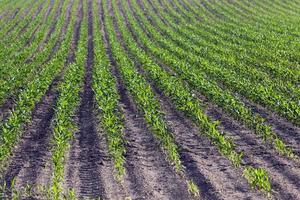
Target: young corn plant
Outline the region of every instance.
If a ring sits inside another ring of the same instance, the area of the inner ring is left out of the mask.
[[[262,190],[268,193],[268,195],[271,191],[271,186],[268,175],[266,170],[260,168],[256,169],[250,166],[251,167],[246,167],[243,172],[243,175],[248,181],[253,188],[257,188]]]
[[[73,118],[76,112],[77,107],[79,106],[80,100],[79,92],[82,90],[84,73],[84,67],[87,54],[87,50],[86,46],[87,42],[87,7],[86,3],[83,3],[83,13],[84,13],[81,24],[80,33],[80,37],[78,47],[76,53],[76,58],[75,62],[68,65],[63,77],[64,79],[59,86],[59,97],[57,101],[55,115],[53,120],[52,157],[53,172],[52,177],[53,177],[51,189],[51,193],[54,200],[64,199],[64,192],[63,185],[64,181],[65,163],[65,155],[69,148],[70,142],[72,138],[74,133],[78,130],[78,128]],[[73,15],[73,17],[73,23],[75,20]]]
[[[116,81],[110,70],[111,68],[109,60],[104,47],[103,39],[100,37],[101,33],[99,24],[100,24],[99,18],[97,14],[97,5],[95,1],[93,5],[94,9],[94,35],[97,37],[94,37],[95,61],[94,59],[93,82],[93,88],[95,95],[96,100],[98,107],[101,112],[99,118],[102,127],[107,135],[108,147],[109,152],[112,158],[116,172],[115,174],[117,180],[122,180],[125,173],[125,169],[124,165],[125,161],[125,151],[123,133],[124,126],[122,122],[123,117],[119,109],[118,105],[120,98],[117,89],[116,85]]]

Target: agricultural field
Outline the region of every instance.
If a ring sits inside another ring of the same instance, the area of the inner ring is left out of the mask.
[[[52,199],[56,200],[71,199],[106,199],[119,200],[124,199],[186,200],[195,199],[218,200],[267,199],[290,200],[300,199],[300,0],[87,0],[0,0],[0,199]]]

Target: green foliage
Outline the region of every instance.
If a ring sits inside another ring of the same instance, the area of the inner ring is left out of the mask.
[[[31,122],[31,114],[36,104],[42,97],[45,93],[56,76],[61,70],[64,64],[68,50],[66,46],[70,46],[71,37],[71,33],[68,33],[64,39],[62,43],[62,47],[55,53],[53,59],[48,63],[44,64],[42,70],[41,68],[39,72],[39,76],[35,77],[32,81],[30,81],[26,87],[20,94],[17,98],[16,104],[8,119],[4,123],[0,125],[0,157],[1,171],[7,163],[7,159],[10,155],[11,151],[14,146],[19,140],[22,135],[22,126],[27,123]]]
[[[58,89],[59,97],[56,104],[55,115],[53,121],[52,156],[53,173],[51,191],[54,200],[64,199],[64,192],[63,185],[64,181],[65,163],[65,154],[69,148],[69,143],[77,129],[77,125],[74,121],[73,117],[79,104],[80,100],[79,92],[81,91],[83,83],[84,72],[84,68],[87,54],[87,33],[88,35],[87,26],[87,7],[86,3],[83,3],[83,7],[84,13],[83,18],[81,24],[80,33],[80,37],[76,53],[76,58],[75,62],[68,65],[65,70],[63,80],[60,84]],[[74,26],[70,26],[69,27],[68,33],[71,39],[73,27]],[[75,13],[73,13],[71,21],[72,25],[75,21]],[[75,6],[76,10],[78,6],[78,1],[77,0]],[[70,43],[63,45],[66,47],[70,46]],[[66,59],[66,53],[63,58]],[[62,62],[61,64],[63,65],[66,63]]]
[[[252,187],[257,188],[266,192],[269,193],[271,192],[271,186],[268,175],[265,169],[249,167],[246,167],[243,172],[243,175],[248,181]]]
[[[200,196],[200,191],[198,187],[194,182],[190,180],[189,182],[188,180],[188,190],[193,196],[198,197]]]
[[[24,87],[28,84],[38,75],[40,71],[40,67],[44,65],[50,61],[48,59],[52,53],[52,52],[62,28],[65,20],[64,14],[61,14],[56,25],[56,30],[51,35],[46,45],[41,42],[43,42],[54,19],[55,12],[53,11],[47,19],[45,23],[41,24],[41,26],[35,34],[35,37],[28,47],[24,47],[17,55],[10,58],[8,62],[3,63],[3,68],[4,73],[2,79],[0,79],[0,83],[2,86],[0,89],[0,104],[4,103],[6,99],[10,96],[16,95],[20,92],[19,88]],[[62,10],[66,10],[68,3],[69,2],[65,2],[62,7]],[[26,60],[33,55],[32,59],[29,64]],[[54,10],[58,9],[59,3],[56,2]],[[23,40],[27,41],[28,37]],[[18,45],[22,45],[19,42]]]
[[[107,135],[108,147],[109,152],[113,160],[114,166],[116,170],[116,179],[121,181],[125,173],[125,169],[124,165],[125,161],[125,151],[123,133],[124,124],[122,123],[123,117],[119,109],[118,105],[120,98],[117,90],[115,77],[111,73],[111,66],[107,55],[104,46],[103,38],[99,37],[101,35],[99,23],[100,23],[98,16],[97,4],[94,2],[94,14],[94,44],[95,58],[93,74],[93,88],[98,107],[101,112],[99,118],[102,126]]]

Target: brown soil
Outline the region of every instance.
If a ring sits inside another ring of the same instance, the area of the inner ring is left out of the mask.
[[[49,143],[51,132],[50,126],[51,120],[54,114],[54,108],[56,100],[58,95],[56,91],[58,80],[55,80],[50,86],[44,97],[41,100],[36,106],[33,112],[32,116],[32,120],[30,124],[24,128],[25,130],[20,142],[14,150],[13,155],[10,161],[10,164],[4,176],[4,181],[9,188],[12,180],[15,179],[15,188],[18,189],[24,188],[28,185],[34,185],[38,183],[42,185],[47,186],[50,179],[50,173],[44,171],[43,168],[45,168],[47,160],[49,160],[50,156],[50,147]],[[45,180],[38,180],[41,176]]]
[[[217,149],[210,142],[193,123],[176,110],[168,98],[164,97],[162,93],[157,90],[157,94],[160,96],[160,100],[163,110],[166,114],[166,119],[170,128],[174,134],[176,141],[180,147],[181,155],[184,164],[188,175],[199,187],[202,192],[202,196],[206,199],[246,199],[250,198],[259,199],[264,199],[263,196],[250,188],[247,182],[242,176],[242,171],[233,167],[231,163],[219,153]]]
[[[268,171],[272,186],[273,190],[273,194],[276,199],[296,199],[300,198],[299,194],[300,182],[300,165],[298,161],[294,161],[283,157],[278,155],[278,153],[273,150],[271,146],[265,143],[257,136],[252,132],[247,129],[230,117],[225,114],[219,109],[211,105],[207,108],[207,114],[213,118],[218,120],[221,122],[220,129],[224,131],[230,138],[232,138],[236,145],[238,150],[244,152],[246,156],[244,162],[251,165],[258,167],[263,167]]]
[[[11,97],[7,98],[7,100],[1,105],[0,106],[0,123],[4,121],[8,118],[10,114],[10,110],[12,109],[15,104],[15,101],[12,95]]]

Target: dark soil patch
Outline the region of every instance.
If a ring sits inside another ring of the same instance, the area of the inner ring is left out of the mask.
[[[5,121],[9,116],[10,115],[10,111],[13,107],[15,104],[15,100],[13,96],[10,96],[0,107],[0,123]]]

